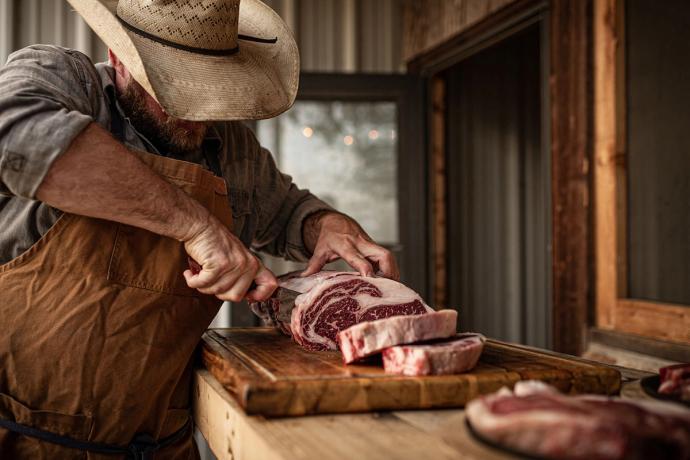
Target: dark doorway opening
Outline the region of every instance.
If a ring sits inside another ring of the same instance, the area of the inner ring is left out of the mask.
[[[442,73],[446,86],[446,136],[447,192],[448,304],[459,307],[461,329],[476,330],[494,338],[544,347],[551,345],[551,329],[549,283],[550,264],[549,249],[549,162],[544,140],[544,76],[542,24],[536,23],[460,61]]]

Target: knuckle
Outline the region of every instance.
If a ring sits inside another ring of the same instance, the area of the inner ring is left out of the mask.
[[[259,262],[256,258],[252,257],[248,262],[248,268],[249,268],[255,271],[259,269],[260,268],[260,264]]]
[[[217,265],[218,267],[218,271],[222,273],[228,271],[231,267],[231,263],[229,259],[225,257],[219,261]]]
[[[239,256],[237,261],[238,265],[237,265],[240,269],[245,270],[243,269],[249,268],[248,267],[250,263],[250,258],[246,256],[248,255],[242,254],[243,255]]]

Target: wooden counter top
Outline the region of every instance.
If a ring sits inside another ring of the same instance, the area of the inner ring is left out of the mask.
[[[324,460],[347,459],[469,459],[507,460],[517,458],[480,444],[469,436],[464,423],[464,409],[377,412],[356,414],[326,415],[268,419],[261,416],[248,416],[233,398],[206,369],[197,369],[194,376],[194,415],[197,426],[219,460],[284,459]],[[639,385],[638,379],[650,374],[630,369],[620,368],[623,379],[622,397],[646,398]]]

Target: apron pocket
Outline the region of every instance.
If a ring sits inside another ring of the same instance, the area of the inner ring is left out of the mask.
[[[187,286],[183,273],[188,267],[187,257],[183,244],[177,240],[159,235],[140,228],[118,223],[114,245],[108,270],[108,280],[127,286],[168,294],[194,297],[198,296],[198,291]],[[166,177],[167,180],[180,188],[203,204],[209,200],[210,191],[202,191],[192,183]]]
[[[187,256],[182,243],[171,238],[164,237],[142,229],[122,224],[118,224],[116,236],[108,271],[108,280],[129,286],[167,294],[197,297],[197,291],[188,287],[184,278],[183,273],[187,266]]]
[[[88,440],[93,424],[92,416],[84,414],[71,415],[55,411],[33,409],[21,403],[7,394],[0,393],[0,418],[63,436],[67,436],[79,440]],[[0,451],[9,458],[86,458],[86,453],[42,441],[26,436],[16,434],[0,428]],[[67,453],[74,453],[73,457],[66,457]]]

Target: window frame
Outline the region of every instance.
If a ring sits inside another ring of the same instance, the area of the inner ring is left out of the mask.
[[[423,113],[424,89],[423,80],[415,76],[398,74],[358,74],[312,73],[301,73],[297,100],[312,101],[377,102],[391,102],[396,103],[398,132],[397,145],[397,178],[399,246],[391,249],[400,250],[400,259],[402,269],[401,280],[414,289],[424,298],[428,297],[428,274],[426,261],[428,257],[427,184],[427,165],[425,159],[425,142],[424,138],[425,118]]]
[[[595,217],[594,233],[595,265],[595,320],[598,328],[680,343],[690,343],[690,307],[677,304],[638,299],[628,297],[627,262],[627,183],[625,64],[624,0],[595,0],[594,17],[594,160],[593,164]]]

